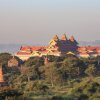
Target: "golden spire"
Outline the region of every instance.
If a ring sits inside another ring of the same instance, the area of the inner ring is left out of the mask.
[[[66,34],[63,34],[61,38],[61,40],[67,40]]]
[[[59,40],[58,36],[56,35],[50,40],[49,45],[57,43]]]
[[[53,40],[57,41],[58,40],[59,40],[58,36],[56,34],[53,38]]]

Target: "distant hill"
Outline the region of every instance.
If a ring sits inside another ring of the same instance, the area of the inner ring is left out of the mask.
[[[2,53],[2,52],[8,52],[14,54],[14,53],[18,52],[21,46],[27,45],[26,44],[0,44],[0,53]],[[33,45],[33,46],[36,46],[40,44],[34,45],[34,44],[29,44],[29,46],[32,46]],[[28,45],[28,44],[27,44]]]
[[[84,46],[92,45],[93,46],[100,46],[100,40],[96,40],[94,41],[88,41],[90,42],[84,41],[79,41],[79,45]]]
[[[0,53],[3,52],[15,53],[19,50],[22,45],[25,45],[23,44],[0,44]],[[100,40],[95,40],[97,41],[89,41],[91,42],[83,41],[79,41],[79,45],[82,46],[86,46],[90,45],[95,46],[100,46]],[[40,45],[39,43],[38,45]],[[29,43],[29,45],[30,45],[30,44]],[[32,45],[32,44],[31,43],[31,45]],[[43,47],[43,44],[42,45]]]
[[[19,44],[0,44],[0,53],[3,52],[5,52],[14,53],[18,51],[21,45]]]

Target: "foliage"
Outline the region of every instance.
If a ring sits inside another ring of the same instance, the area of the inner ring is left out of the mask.
[[[30,57],[32,58],[29,58],[26,62],[25,60],[24,66],[29,67],[30,67],[36,64],[38,59],[39,58]]]
[[[1,88],[0,89],[0,99],[4,99],[10,97],[14,98],[17,97],[21,96],[23,93],[17,90],[10,87],[3,87]]]
[[[100,84],[96,82],[88,80],[84,79],[86,80],[84,80],[80,83],[75,85],[74,88],[73,88],[69,90],[69,94],[74,96],[78,98],[80,100],[89,100],[87,99],[92,97],[91,96],[98,94],[100,91]]]
[[[74,78],[80,75],[82,75],[85,68],[84,67],[84,63],[79,59],[74,57],[73,59],[72,57],[70,58],[71,57],[67,58],[63,61],[62,68],[62,72],[65,78],[69,77],[67,78],[73,78],[74,76]]]
[[[1,63],[2,61],[3,63],[3,69],[6,70],[6,73],[4,73],[4,76],[6,80],[9,84],[9,89],[8,87],[4,87],[7,89],[0,89],[0,95],[2,95],[8,100],[14,100],[17,95],[19,99],[20,100],[33,100],[31,99],[40,100],[95,100],[95,98],[98,100],[99,100],[100,96],[99,94],[100,92],[100,74],[97,74],[97,72],[99,73],[100,71],[99,64],[95,62],[99,61],[94,58],[90,59],[91,58],[87,59],[78,58],[74,56],[60,57],[48,56],[49,60],[49,63],[46,65],[44,65],[44,61],[43,57],[34,57],[30,58],[22,64],[20,68],[19,66],[19,72],[15,71],[13,74],[13,70],[5,67],[11,56],[12,55],[8,54],[3,53],[5,54],[0,54]],[[92,80],[90,80],[90,77],[92,77]],[[11,97],[8,96],[11,95]],[[13,92],[13,96],[12,94]]]
[[[62,79],[62,75],[60,73],[60,69],[57,63],[53,62],[51,63],[50,63],[46,66],[44,67],[45,73],[45,79],[53,86],[57,84],[60,84]]]
[[[73,100],[75,99],[71,96],[53,96],[51,100]]]
[[[85,73],[89,76],[94,76],[96,72],[96,68],[95,65],[92,64],[91,63],[85,71]]]
[[[7,65],[8,61],[11,57],[11,54],[7,53],[0,53],[0,61],[2,64],[3,65]]]

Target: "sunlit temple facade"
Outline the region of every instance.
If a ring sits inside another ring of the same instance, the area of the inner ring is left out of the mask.
[[[78,43],[72,35],[69,39],[66,35],[67,34],[63,34],[61,38],[60,38],[56,35],[52,38],[47,46],[21,46],[20,50],[14,55],[16,56],[23,60],[27,60],[28,58],[37,56],[40,57],[49,55],[60,56],[64,56],[68,54],[72,54],[77,56],[80,57],[86,57],[84,58],[93,57],[100,56],[100,47],[98,46],[99,47],[93,46],[79,46]]]

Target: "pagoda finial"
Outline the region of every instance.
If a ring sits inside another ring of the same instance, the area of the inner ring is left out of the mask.
[[[57,40],[55,41],[59,40],[58,36],[56,34],[53,38],[53,40]]]
[[[61,40],[67,40],[66,34],[63,34],[61,38]]]
[[[71,36],[69,40],[72,42],[74,42],[75,41],[74,36]]]

